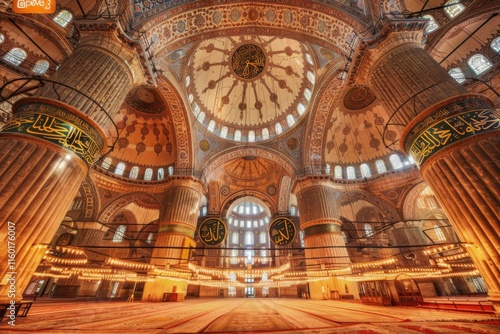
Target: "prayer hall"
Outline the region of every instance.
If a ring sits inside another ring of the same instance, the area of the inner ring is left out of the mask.
[[[421,334],[500,333],[500,6],[500,0],[123,0],[90,0],[0,1],[0,333],[112,333]]]

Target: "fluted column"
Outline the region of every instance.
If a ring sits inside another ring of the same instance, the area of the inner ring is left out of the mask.
[[[104,235],[108,228],[97,222],[77,222],[78,229],[76,234],[70,245],[72,247],[76,247],[92,245],[99,245],[103,239]],[[58,279],[58,280],[51,297],[62,297],[69,298],[78,296],[79,289],[81,285],[81,281],[78,277],[78,275],[74,275],[66,279]],[[105,257],[93,252],[86,252],[87,258],[89,262],[99,260],[103,261]]]
[[[187,179],[185,180],[174,180],[172,184],[166,191],[165,195],[166,201],[164,204],[162,215],[159,221],[159,228],[158,235],[152,255],[151,263],[161,270],[180,264],[186,264],[189,259],[190,248],[195,246],[194,236],[198,219],[199,207],[202,194],[202,185],[198,182]],[[148,301],[161,301],[164,293],[171,292],[186,293],[188,283],[171,279],[157,278],[152,282],[147,282],[144,289],[143,300]]]
[[[295,190],[300,216],[300,227],[304,234],[305,253],[307,268],[310,270],[341,269],[349,266],[350,260],[341,231],[341,225],[338,199],[342,192],[337,189],[328,180],[312,179],[307,179],[295,183]],[[330,299],[332,291],[343,291],[345,285],[349,285],[349,290],[357,296],[357,286],[351,282],[339,281],[336,277],[326,279],[309,283],[310,299]]]
[[[340,225],[338,199],[341,193],[330,185],[328,181],[318,180],[306,180],[300,182],[296,185],[297,189],[297,199],[300,215],[300,227],[304,234],[304,238],[306,261],[308,266],[322,264],[337,268],[343,267],[347,266],[350,262],[347,250],[341,232]]]
[[[388,50],[379,57],[371,73],[370,82],[376,93],[384,98],[390,111],[395,112],[392,123],[402,124],[401,141],[401,149],[413,157],[420,169],[423,177],[435,194],[462,241],[474,244],[468,249],[474,263],[488,285],[490,299],[494,305],[496,312],[500,313],[500,205],[500,118],[498,112],[486,98],[477,95],[467,94],[466,90],[446,73],[443,68],[421,49],[422,46],[399,37],[405,34],[391,34],[379,47]]]
[[[110,120],[118,111],[134,80],[134,73],[129,69],[136,52],[118,39],[114,31],[88,34],[51,79],[61,84],[47,83],[29,98],[19,100],[13,107],[13,117],[9,124],[5,126],[0,134],[0,243],[0,302],[22,298],[22,294],[45,251],[44,245],[50,242],[78,190],[88,170],[108,143],[105,132],[110,124]],[[15,288],[15,296],[8,292]],[[11,253],[15,253],[15,258],[9,257]]]

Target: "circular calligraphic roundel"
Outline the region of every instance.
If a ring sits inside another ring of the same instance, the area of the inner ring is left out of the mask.
[[[269,233],[271,241],[275,244],[279,246],[283,246],[288,245],[293,242],[296,234],[296,230],[295,226],[293,222],[287,218],[282,217],[278,217],[270,224],[269,229]]]
[[[213,246],[221,244],[224,240],[227,234],[227,228],[225,224],[221,219],[215,218],[209,218],[202,222],[199,228],[199,234],[201,241],[207,245]]]
[[[266,62],[266,57],[263,51],[259,46],[252,44],[244,44],[237,48],[232,55],[231,64],[232,69],[236,75],[243,79],[252,79],[256,77],[263,72]]]

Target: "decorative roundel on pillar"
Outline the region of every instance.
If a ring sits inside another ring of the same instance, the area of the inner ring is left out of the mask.
[[[224,240],[227,234],[227,228],[225,223],[221,219],[217,218],[209,218],[202,222],[199,228],[199,236],[203,243],[210,246],[215,246],[221,244]]]
[[[272,221],[269,227],[269,233],[271,241],[275,244],[279,246],[283,246],[288,245],[292,243],[296,235],[296,229],[294,223],[290,219],[283,217],[278,217]]]

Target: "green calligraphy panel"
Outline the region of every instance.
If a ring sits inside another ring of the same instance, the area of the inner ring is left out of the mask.
[[[500,118],[491,109],[483,109],[468,111],[446,117],[440,120],[423,130],[413,141],[409,149],[410,154],[418,165],[421,166],[429,158],[438,151],[463,139],[494,130],[500,129]]]
[[[73,152],[85,162],[89,166],[94,163],[103,147],[104,143],[98,131],[82,119],[75,115],[63,109],[50,105],[24,105],[17,109],[10,122],[4,128],[1,132],[12,133],[17,133],[32,136],[50,142]]]

